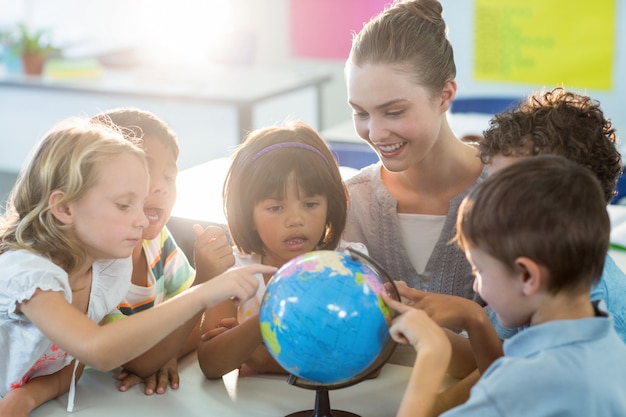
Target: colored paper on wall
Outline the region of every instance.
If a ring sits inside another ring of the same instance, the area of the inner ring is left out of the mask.
[[[369,19],[383,10],[393,0],[290,0],[290,29],[292,54],[296,57],[346,60],[349,55],[353,33],[358,32]]]
[[[611,90],[615,40],[615,24],[616,0],[595,0],[591,2],[572,2],[568,0],[475,0],[475,13],[474,76],[476,80],[505,81],[545,85],[557,85],[604,90]]]

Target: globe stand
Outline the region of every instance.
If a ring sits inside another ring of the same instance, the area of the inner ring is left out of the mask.
[[[383,366],[391,356],[395,349],[397,344],[390,336],[378,356],[370,366],[356,375],[350,378],[330,383],[318,383],[290,374],[287,380],[288,384],[302,388],[316,391],[315,406],[314,410],[305,410],[289,414],[284,417],[360,417],[359,415],[347,411],[331,409],[328,391],[348,387],[360,382],[367,378],[376,377]],[[384,269],[376,262],[368,256],[358,251],[352,249],[348,249],[351,258],[355,261],[359,261],[364,263],[376,271],[381,278],[389,295],[398,302],[401,298],[394,283]],[[261,308],[261,316],[263,313],[264,299]],[[268,285],[271,286],[274,279],[274,276]]]
[[[360,417],[359,415],[347,411],[339,410],[332,410],[330,406],[329,395],[328,389],[320,387],[316,389],[315,408],[312,410],[305,410],[289,414],[285,417]]]

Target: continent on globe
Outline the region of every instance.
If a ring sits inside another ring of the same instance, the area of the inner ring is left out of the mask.
[[[332,251],[314,251],[294,258],[277,271],[268,284],[260,309],[260,323],[263,339],[270,353],[285,370],[299,378],[322,384],[336,384],[363,374],[374,363],[390,340],[389,329],[392,314],[380,295],[386,292],[385,279],[378,274],[375,267],[347,253]]]

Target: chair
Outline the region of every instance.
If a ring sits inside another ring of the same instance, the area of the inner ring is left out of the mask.
[[[321,136],[325,139],[337,161],[340,166],[355,168],[357,170],[378,161],[378,156],[368,144],[357,136],[352,120],[348,120],[330,128],[326,129],[321,132]]]
[[[513,107],[520,102],[520,98],[508,97],[480,97],[472,96],[470,97],[456,97],[452,104],[448,116],[449,123],[452,129],[461,140],[474,141],[481,137],[483,132],[489,127],[489,122],[494,115],[505,110]]]
[[[361,143],[351,143],[328,141],[328,144],[339,165],[342,166],[360,169],[364,167],[377,162],[378,158],[377,154],[364,141]]]
[[[480,113],[494,115],[515,106],[520,102],[520,98],[508,97],[458,97],[453,101],[450,112],[455,113]]]

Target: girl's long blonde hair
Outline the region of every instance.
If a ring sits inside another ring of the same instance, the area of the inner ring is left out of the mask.
[[[84,261],[86,255],[80,242],[74,236],[71,228],[62,224],[53,216],[49,202],[50,196],[55,190],[63,191],[63,198],[56,204],[65,204],[79,199],[98,182],[98,166],[123,154],[135,154],[147,166],[144,153],[136,144],[124,138],[119,130],[112,125],[108,126],[100,122],[79,118],[71,118],[60,123],[47,133],[35,150],[27,166],[20,174],[9,196],[5,213],[0,219],[0,254],[13,249],[25,249],[48,257],[69,273]]]

